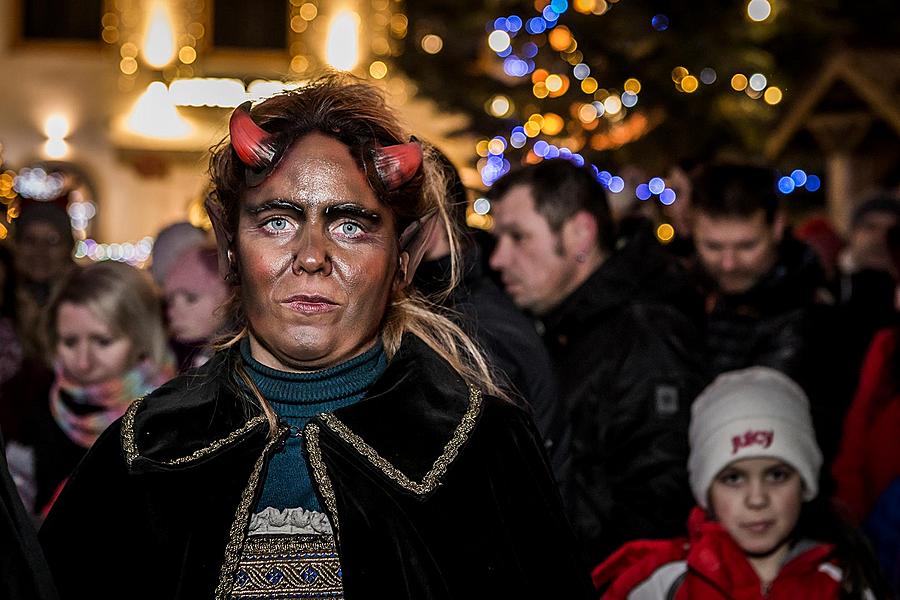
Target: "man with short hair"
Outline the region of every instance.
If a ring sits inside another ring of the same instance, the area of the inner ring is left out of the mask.
[[[571,427],[570,470],[560,486],[586,560],[595,565],[625,541],[680,532],[691,504],[685,469],[687,450],[686,433],[690,404],[703,385],[700,341],[689,319],[675,305],[687,288],[676,267],[646,229],[619,248],[604,191],[589,169],[561,160],[550,160],[509,173],[490,190],[496,246],[489,260],[515,304],[537,318],[560,380],[564,411]]]
[[[776,174],[770,169],[753,165],[715,164],[702,169],[694,178],[692,199],[693,237],[698,261],[698,279],[706,301],[706,338],[709,363],[715,374],[755,366],[768,366],[784,372],[803,386],[810,397],[820,445],[827,458],[833,455],[840,433],[840,423],[849,398],[834,397],[834,385],[841,367],[837,352],[827,352],[836,334],[823,271],[814,249],[794,239],[787,231],[776,190]]]

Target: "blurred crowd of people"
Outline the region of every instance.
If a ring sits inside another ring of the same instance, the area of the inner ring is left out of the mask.
[[[457,239],[438,227],[431,233],[410,285],[480,346],[504,396],[531,413],[572,530],[585,582],[592,569],[596,594],[608,598],[889,597],[900,588],[900,229],[900,198],[886,192],[858,203],[845,236],[822,217],[791,225],[780,204],[774,170],[759,165],[715,163],[671,175],[680,187],[676,206],[661,208],[637,201],[626,210],[611,211],[606,191],[590,169],[558,158],[517,169],[502,178],[488,191],[494,225],[490,237],[469,230]],[[51,597],[42,587],[49,575],[22,518],[41,524],[89,447],[132,406],[178,374],[197,369],[227,349],[214,343],[234,328],[235,284],[229,279],[233,256],[204,231],[182,222],[160,231],[147,271],[113,261],[74,265],[72,231],[65,211],[50,201],[25,203],[9,247],[0,246],[0,425],[9,473],[26,511],[6,489],[7,522],[16,524],[31,571],[1,559],[2,567],[22,573],[18,597]],[[463,230],[469,197],[452,163],[435,149],[427,156],[443,174],[445,203],[449,217]],[[272,375],[245,355],[252,379],[261,388]],[[675,239],[662,243],[654,233],[661,221],[675,222]],[[535,514],[534,527],[552,526]]]

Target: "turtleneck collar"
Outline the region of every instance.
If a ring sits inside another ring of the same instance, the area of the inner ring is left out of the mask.
[[[271,402],[287,406],[305,413],[304,408],[318,407],[324,404],[333,404],[342,405],[362,398],[366,391],[383,372],[387,366],[387,360],[380,338],[371,349],[341,364],[322,370],[296,373],[277,370],[262,364],[251,356],[249,340],[245,338],[240,345],[240,352],[248,374],[263,396]]]

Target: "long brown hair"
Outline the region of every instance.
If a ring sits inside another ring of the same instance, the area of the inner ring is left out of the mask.
[[[388,146],[408,142],[408,137],[379,89],[349,75],[328,73],[299,88],[270,98],[252,109],[253,120],[269,133],[277,134],[289,143],[310,132],[324,133],[346,144],[381,201],[391,208],[396,219],[398,232],[421,217],[435,212],[450,241],[455,274],[450,285],[458,282],[458,238],[456,228],[445,201],[445,183],[442,169],[431,147],[425,144],[421,176],[394,190],[386,192],[373,179],[376,175],[366,170],[363,153],[373,145]],[[392,298],[382,322],[381,336],[388,360],[396,353],[405,334],[413,333],[446,360],[466,383],[498,396],[504,395],[494,382],[487,364],[476,344],[457,326],[411,288],[403,288]],[[208,203],[222,218],[224,232],[234,240],[237,234],[238,215],[241,199],[248,188],[245,167],[231,147],[229,138],[225,138],[214,148],[210,163],[210,172],[213,188]],[[240,272],[233,271],[229,277],[234,289],[227,310],[228,320],[233,326],[218,347],[222,349],[232,346],[248,334],[249,325],[240,300]],[[239,370],[239,374],[268,418],[274,433],[276,420],[274,412],[246,375]]]

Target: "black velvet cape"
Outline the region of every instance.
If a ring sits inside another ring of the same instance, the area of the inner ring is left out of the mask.
[[[304,445],[318,496],[335,529],[347,599],[585,598],[591,595],[586,569],[577,563],[574,542],[535,429],[522,409],[467,387],[459,376],[419,339],[409,335],[363,402],[314,419],[304,430]],[[283,426],[272,439],[266,421],[232,384],[236,352],[221,352],[200,369],[181,376],[135,404],[123,418],[103,434],[67,484],[39,535],[62,598],[202,599],[228,597],[252,509],[261,490],[267,459],[288,432]]]

